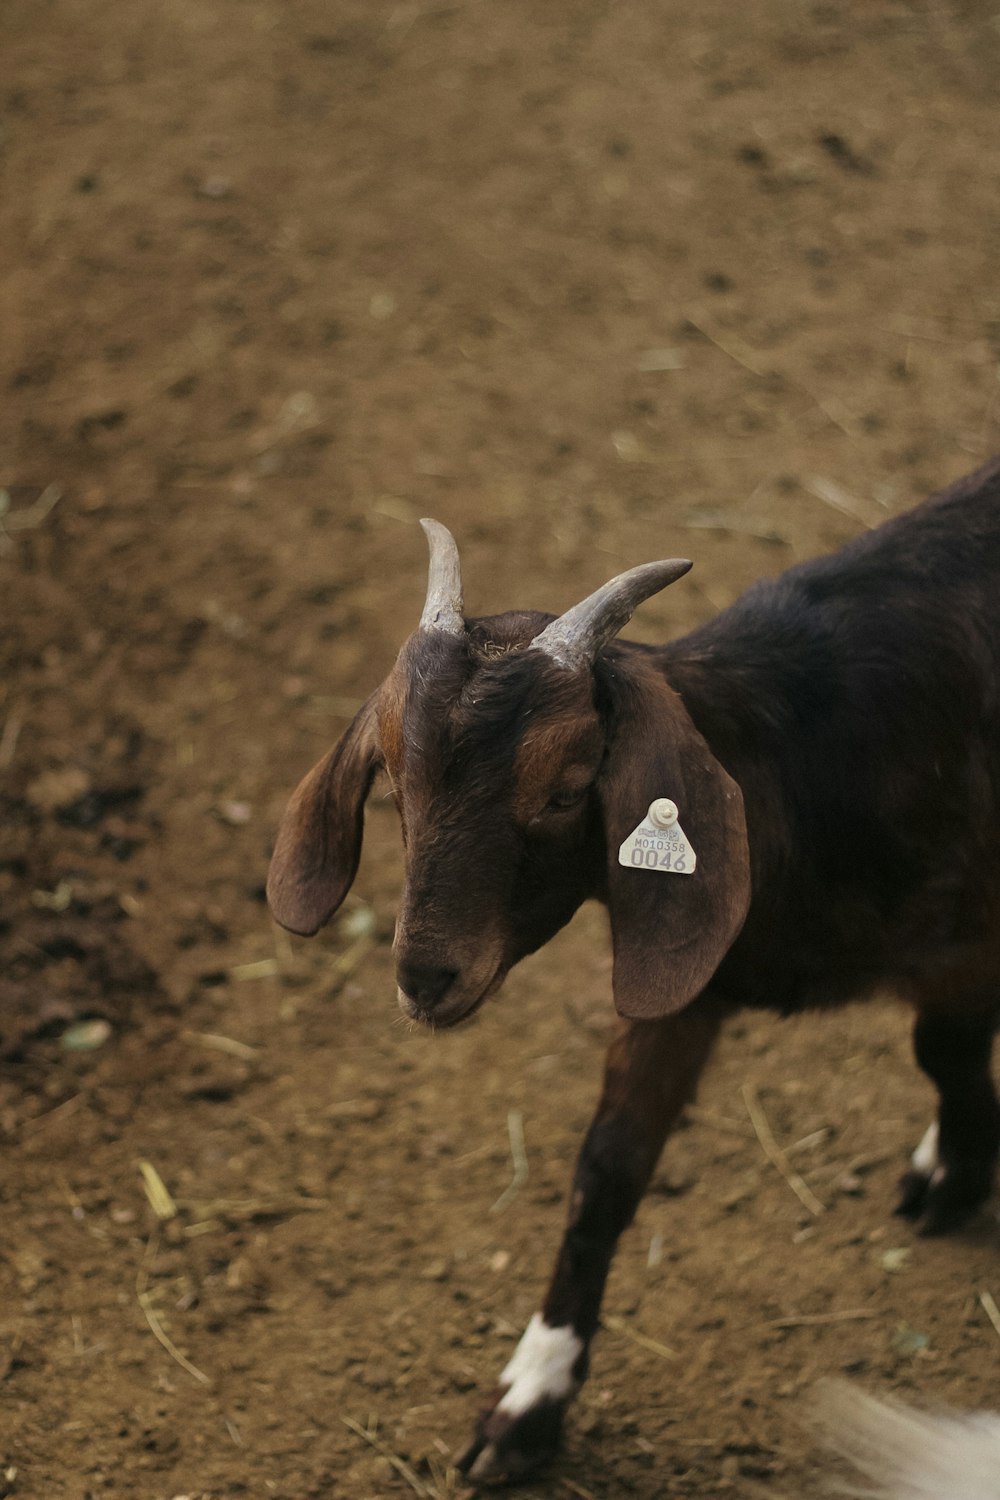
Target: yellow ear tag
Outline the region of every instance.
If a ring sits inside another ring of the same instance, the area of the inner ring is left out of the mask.
[[[679,874],[692,874],[696,867],[696,856],[680,826],[678,808],[670,798],[658,798],[651,803],[646,816],[619,847],[618,861],[623,867]]]

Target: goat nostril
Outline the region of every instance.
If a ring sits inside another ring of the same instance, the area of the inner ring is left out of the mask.
[[[457,977],[457,971],[439,966],[417,963],[401,960],[397,965],[397,977],[400,988],[410,999],[425,1009],[431,1009],[442,1001]]]

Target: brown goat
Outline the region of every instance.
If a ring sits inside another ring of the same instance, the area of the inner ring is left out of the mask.
[[[584,1377],[615,1242],[632,1218],[670,1130],[693,1093],[724,1018],[744,1006],[796,1011],[893,989],[915,1006],[915,1056],[940,1091],[939,1119],[915,1154],[898,1207],[932,1234],[954,1226],[988,1197],[1000,1143],[1000,1109],[989,1069],[1000,994],[1000,460],[828,557],[759,583],[710,624],[656,649],[613,639],[640,602],[687,571],[686,561],[647,564],[623,575],[559,618],[530,612],[464,620],[457,550],[445,528],[425,521],[432,555],[426,607],[388,678],[294,795],[278,836],[268,887],[274,917],[293,932],[314,933],[342,902],[358,865],[365,798],[378,767],[388,771],[402,820],[407,873],[395,938],[400,1004],[407,1015],[443,1028],[472,1014],[518,960],[546,942],[588,897],[606,903],[611,917],[614,1001],[623,1020],[607,1059],[604,1093],[579,1155],[566,1230],[548,1293],[502,1377],[462,1465],[476,1480],[520,1475],[556,1449],[565,1408]]]

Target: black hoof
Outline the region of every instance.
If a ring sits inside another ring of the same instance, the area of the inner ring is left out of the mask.
[[[901,1177],[898,1186],[899,1197],[893,1211],[897,1215],[913,1220],[918,1219],[923,1211],[930,1187],[930,1178],[924,1174],[914,1170],[909,1170]]]
[[[925,1237],[935,1237],[955,1231],[967,1223],[989,1198],[995,1165],[990,1161],[973,1161],[950,1167],[941,1175],[930,1177],[915,1171],[906,1172],[900,1183],[900,1196],[895,1212],[915,1222],[919,1233]]]
[[[535,1472],[551,1460],[559,1449],[565,1408],[561,1403],[542,1401],[519,1415],[511,1415],[494,1406],[479,1418],[472,1442],[456,1461],[456,1469],[475,1483],[495,1485],[517,1481]]]

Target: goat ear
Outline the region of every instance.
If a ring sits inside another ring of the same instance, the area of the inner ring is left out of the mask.
[[[634,672],[617,682],[614,743],[598,785],[602,797],[607,849],[607,887],[614,956],[613,985],[617,1012],[630,1019],[657,1019],[683,1008],[706,987],[744,922],[750,899],[749,854],[741,790],[715,759],[678,698],[656,670],[643,665]],[[625,867],[618,863],[619,846],[644,819],[653,799],[669,797],[679,808],[679,823],[697,858],[692,875]]]
[[[299,935],[312,936],[337,910],[352,884],[360,858],[365,802],[379,763],[374,695],[361,709],[337,745],[303,779],[292,796],[281,823],[269,869],[267,895],[272,915],[282,926]]]

